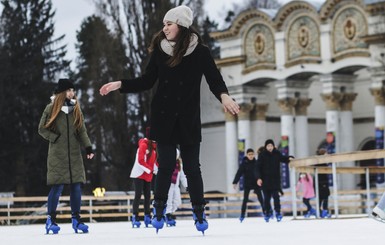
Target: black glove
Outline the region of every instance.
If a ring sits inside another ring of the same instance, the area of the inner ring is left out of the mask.
[[[93,151],[91,146],[87,147],[86,148],[86,153],[87,155],[92,154],[93,154]]]

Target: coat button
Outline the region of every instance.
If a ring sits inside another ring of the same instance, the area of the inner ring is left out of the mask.
[[[166,95],[162,96],[166,99],[168,96]]]
[[[163,110],[159,112],[162,114],[165,114],[165,111]]]
[[[179,82],[179,85],[182,86],[183,84],[183,82]]]
[[[177,97],[177,101],[180,101],[182,99],[179,97]]]
[[[167,84],[168,82],[168,80],[166,80],[163,82]]]

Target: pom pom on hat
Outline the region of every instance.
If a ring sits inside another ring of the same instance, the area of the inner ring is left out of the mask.
[[[59,79],[57,87],[54,92],[56,94],[58,94],[62,92],[66,91],[71,88],[73,89],[75,88],[73,82],[69,79]]]
[[[166,13],[164,17],[163,22],[165,22],[169,21],[177,24],[184,27],[188,28],[192,25],[193,21],[193,14],[192,10],[188,7],[184,5],[182,5],[171,9]]]
[[[272,144],[274,148],[275,146],[274,141],[271,139],[269,139],[265,141],[265,149],[268,144]]]

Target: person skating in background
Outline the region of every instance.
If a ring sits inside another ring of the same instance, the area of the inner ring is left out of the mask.
[[[72,227],[76,233],[80,230],[84,233],[88,233],[88,226],[83,223],[80,219],[81,199],[81,185],[86,182],[85,171],[82,155],[81,146],[85,147],[87,159],[92,159],[94,155],[92,150],[92,146],[88,136],[81,109],[75,95],[74,86],[73,82],[68,79],[60,79],[54,94],[51,98],[51,103],[46,106],[39,123],[38,133],[49,142],[47,165],[47,183],[51,188],[48,195],[47,210],[48,215],[45,226],[47,235],[52,231],[55,235],[60,231],[60,227],[56,224],[56,213],[59,200],[65,184],[70,186],[70,200]]]
[[[239,106],[229,95],[227,87],[213,59],[207,46],[204,46],[198,32],[191,27],[193,20],[193,11],[186,6],[178,6],[168,11],[164,17],[163,22],[164,26],[162,30],[155,35],[149,49],[150,53],[149,62],[143,75],[136,78],[110,82],[100,88],[100,95],[106,95],[112,91],[118,90],[122,93],[135,93],[148,90],[157,84],[151,104],[151,138],[157,142],[159,170],[156,178],[153,207],[154,216],[152,220],[152,224],[156,231],[163,228],[165,221],[165,212],[169,189],[171,182],[171,177],[175,167],[176,149],[178,144],[183,161],[183,168],[187,178],[192,207],[194,224],[197,230],[203,233],[208,227],[205,212],[204,188],[199,159],[200,152],[201,132],[200,100],[202,75],[205,76],[209,89],[222,104],[225,111],[234,115],[239,112]]]
[[[177,151],[177,156],[176,163],[174,171],[172,175],[170,188],[168,194],[167,204],[166,211],[166,222],[168,226],[175,226],[176,224],[175,217],[173,214],[179,207],[182,203],[181,192],[180,185],[182,185],[186,190],[188,186],[187,179],[184,173],[182,166],[182,160],[180,157],[180,153],[178,149]]]
[[[280,201],[281,181],[281,163],[288,163],[294,157],[290,156],[283,156],[275,147],[274,141],[272,139],[268,139],[265,143],[265,149],[260,153],[258,157],[257,180],[257,184],[262,187],[264,198],[264,204],[265,212],[264,217],[267,223],[269,219],[273,218],[273,212],[271,206],[271,197],[274,201],[274,210],[276,215],[277,221],[281,221],[282,218]]]
[[[135,193],[133,204],[133,214],[131,218],[132,226],[134,229],[135,227],[139,228],[141,224],[139,214],[139,208],[142,192],[144,197],[144,221],[146,228],[151,222],[151,211],[150,207],[151,197],[151,181],[152,181],[154,172],[156,172],[158,167],[157,158],[156,143],[149,138],[149,130],[147,127],[146,132],[146,137],[139,140],[138,144],[138,148],[134,165],[131,171],[130,177],[133,178]]]
[[[255,158],[255,154],[253,149],[249,148],[246,152],[246,156],[242,159],[242,163],[241,163],[235,176],[233,182],[233,189],[237,189],[241,177],[243,176],[243,200],[241,210],[240,221],[242,222],[244,220],[247,207],[247,203],[249,200],[249,194],[252,189],[257,196],[261,206],[263,212],[264,208],[263,196],[261,192],[261,188],[257,184],[257,178],[256,174],[257,168],[257,161]]]
[[[328,202],[330,194],[329,183],[328,174],[318,174],[318,189],[319,195],[318,193],[319,198],[320,216],[322,218],[330,218],[331,216],[328,209]],[[317,155],[323,155],[327,153],[327,149],[322,148],[317,151]],[[314,166],[325,167],[329,166],[327,165],[329,164],[318,164]]]
[[[296,192],[301,192],[302,196],[302,200],[305,205],[307,208],[307,210],[305,214],[305,218],[309,218],[312,215],[316,216],[316,210],[312,207],[309,200],[315,197],[315,193],[313,183],[313,177],[308,173],[300,173],[296,188]]]

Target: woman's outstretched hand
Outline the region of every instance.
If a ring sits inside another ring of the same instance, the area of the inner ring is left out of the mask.
[[[229,112],[234,115],[239,113],[240,108],[238,104],[227,94],[221,94],[221,99],[223,107],[225,112]]]
[[[113,91],[117,90],[121,88],[121,81],[113,81],[115,82],[110,82],[106,84],[105,84],[101,87],[99,91],[102,96],[106,95],[112,91]]]

